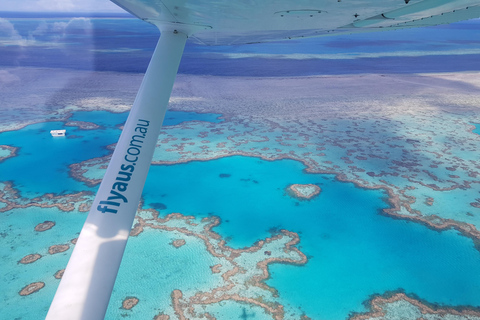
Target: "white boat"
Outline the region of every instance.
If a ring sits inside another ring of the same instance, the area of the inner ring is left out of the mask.
[[[66,130],[51,130],[50,132],[53,137],[65,136]]]

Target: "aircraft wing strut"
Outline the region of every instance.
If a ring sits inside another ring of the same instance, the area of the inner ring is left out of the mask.
[[[46,319],[92,320],[104,318],[107,307],[141,195],[153,155],[187,37],[187,35],[173,30],[162,30],[162,33],[134,103],[96,196],[47,315]]]

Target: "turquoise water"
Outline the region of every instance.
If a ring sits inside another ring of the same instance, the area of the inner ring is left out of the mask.
[[[104,111],[74,113],[69,120],[91,122],[98,124],[102,127],[97,130],[83,130],[76,127],[65,127],[63,122],[48,122],[30,125],[21,130],[9,132],[0,133],[0,144],[15,146],[20,148],[18,157],[5,160],[0,171],[0,181],[15,181],[15,187],[33,196],[49,193],[64,194],[68,192],[80,191],[87,189],[84,184],[69,178],[69,165],[93,158],[106,155],[110,153],[105,147],[116,142],[121,132],[118,127],[124,123],[127,117],[127,113],[112,113]],[[219,114],[205,114],[174,111],[168,111],[164,120],[165,125],[173,125],[192,120],[214,122],[220,122]],[[50,134],[50,130],[59,129],[64,127],[67,131],[67,136],[53,138]],[[52,175],[62,183],[52,183]]]
[[[223,282],[220,274],[212,275],[210,266],[220,263],[218,258],[213,257],[206,251],[203,241],[192,237],[186,238],[187,244],[177,249],[169,244],[174,238],[183,238],[177,234],[151,230],[147,230],[137,237],[133,237],[129,239],[126,257],[123,261],[111,299],[107,313],[106,319],[119,319],[122,314],[129,314],[135,319],[151,319],[161,311],[171,310],[171,292],[176,289],[181,289],[184,293],[188,292],[207,291],[212,287],[219,287]],[[126,296],[135,296],[142,302],[130,311],[118,310]]]
[[[15,187],[32,196],[48,193],[64,194],[68,192],[86,190],[84,184],[69,178],[69,164],[76,163],[92,158],[105,155],[110,152],[104,147],[116,142],[121,131],[113,126],[109,126],[99,130],[81,130],[76,127],[65,127],[67,131],[67,137],[54,137],[50,136],[50,130],[64,128],[64,122],[47,122],[31,125],[18,131],[0,133],[0,141],[4,144],[20,148],[17,157],[8,159],[2,163],[2,170],[0,170],[0,181],[14,181]],[[108,113],[110,119],[120,116]],[[58,178],[58,183],[52,182],[52,177]],[[117,124],[113,119],[109,122]]]
[[[474,124],[476,123],[472,124],[476,127],[473,131],[473,132],[479,134],[480,136],[480,124]]]
[[[59,282],[54,276],[57,271],[65,268],[73,248],[69,240],[77,237],[86,217],[86,213],[70,212],[66,213],[54,208],[45,209],[35,208],[17,209],[0,214],[0,282],[2,286],[0,293],[0,301],[2,301],[2,312],[1,319],[44,319]],[[24,286],[37,281],[45,282],[45,287],[38,292],[31,295],[22,297],[18,293]],[[53,255],[48,254],[48,247],[59,244],[70,244],[70,249],[64,252]],[[47,220],[56,222],[56,226],[44,232],[37,232],[33,229],[37,224]],[[24,256],[35,253],[41,254],[43,258],[31,264],[20,264],[18,263]]]
[[[0,147],[0,158],[9,156],[11,155],[11,151],[7,149],[4,149]]]
[[[235,247],[250,246],[258,239],[270,236],[270,230],[286,229],[299,233],[301,238],[300,248],[310,259],[306,266],[272,265],[272,278],[266,283],[278,289],[282,300],[303,310],[314,319],[345,319],[351,311],[365,311],[362,303],[372,294],[393,290],[403,289],[431,302],[453,305],[480,305],[478,291],[480,287],[480,255],[470,239],[460,236],[455,231],[437,232],[415,223],[388,218],[379,214],[379,209],[386,206],[382,199],[385,195],[381,191],[363,190],[355,187],[351,184],[338,182],[329,176],[303,173],[303,164],[289,160],[270,162],[253,158],[236,156],[207,162],[196,162],[171,166],[155,166],[151,168],[144,195],[147,204],[160,201],[166,208],[162,213],[178,212],[197,215],[206,213],[221,216],[222,224],[214,230],[229,240],[228,244]],[[285,188],[291,183],[315,183],[323,189],[321,195],[311,201],[298,201],[285,194]],[[220,174],[230,174],[226,179]]]
[[[220,303],[208,305],[205,310],[217,318],[215,319],[222,319],[255,320],[271,320],[272,316],[266,313],[262,308],[255,306],[246,306],[245,304],[229,301],[225,301]]]
[[[378,214],[386,205],[383,191],[356,188],[353,184],[336,181],[331,175],[306,174],[302,164],[293,160],[269,161],[248,157],[236,156],[209,161],[165,166],[151,166],[143,196],[146,206],[160,208],[161,215],[173,212],[198,216],[218,215],[223,223],[214,230],[227,239],[229,245],[237,248],[250,246],[258,239],[264,238],[283,228],[299,233],[301,240],[299,247],[310,259],[306,266],[270,265],[272,275],[267,284],[278,289],[280,302],[286,305],[286,314],[299,308],[314,319],[345,319],[351,311],[365,311],[362,303],[372,295],[400,289],[433,303],[480,306],[480,253],[473,247],[473,242],[454,231],[436,232],[416,223],[392,219]],[[53,274],[64,267],[72,249],[53,256],[46,253],[50,245],[67,243],[77,235],[87,214],[75,212],[64,213],[56,209],[29,208],[2,213],[0,227],[2,284],[1,297],[4,302],[7,318],[35,319],[45,314],[58,284]],[[205,290],[220,283],[220,276],[211,274],[210,266],[218,262],[205,251],[202,242],[193,240],[177,250],[168,244],[174,236],[160,231],[150,230],[129,241],[106,319],[116,319],[125,314],[140,319],[151,318],[161,310],[168,310],[171,290],[179,288],[186,291]],[[0,134],[1,143],[21,147],[19,156],[0,163],[0,181],[12,180],[23,195],[90,189],[70,178],[67,172],[68,164],[108,153],[103,147],[115,141],[120,132],[117,127],[126,115],[102,112],[78,113],[72,115],[72,120],[90,121],[102,125],[103,129],[93,130],[68,129],[70,138],[52,138],[48,131],[63,125],[59,122],[36,124],[17,131]],[[315,183],[323,189],[321,195],[310,201],[299,201],[286,194],[285,188],[292,183]],[[243,306],[233,303],[208,307],[219,316],[230,314],[242,317]],[[46,287],[29,297],[19,297],[18,292],[23,286],[36,281],[45,281]],[[143,302],[129,312],[118,309],[125,296],[138,296]],[[44,257],[29,266],[16,264],[23,256],[40,252]],[[56,221],[57,226],[41,234],[33,230],[35,225],[46,220]],[[255,313],[258,319],[265,318],[260,309],[248,308],[246,315]],[[171,120],[172,125],[198,115],[180,117]],[[218,115],[200,115],[209,121],[218,120]]]

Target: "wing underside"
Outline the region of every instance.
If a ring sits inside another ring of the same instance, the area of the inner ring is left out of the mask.
[[[200,43],[212,45],[238,44],[295,38],[392,30],[443,24],[480,17],[480,0],[358,0],[354,1],[342,0],[324,0],[320,1],[304,0],[291,1],[283,0],[185,0],[181,1],[171,0],[111,0],[115,3],[139,18],[163,28],[171,28],[189,34],[192,39]]]

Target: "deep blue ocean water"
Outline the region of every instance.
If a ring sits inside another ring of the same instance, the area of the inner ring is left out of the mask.
[[[179,73],[239,76],[291,76],[325,74],[391,73],[469,71],[480,70],[480,19],[443,26],[386,32],[274,42],[270,43],[232,46],[205,46],[187,42]],[[47,17],[11,18],[19,15],[0,13],[3,18],[0,30],[0,42],[13,41],[1,48],[0,66],[22,66],[55,67],[101,71],[144,72],[160,34],[156,27],[134,18],[73,18]],[[291,59],[297,54],[315,54],[330,55],[330,58]],[[248,54],[245,58],[231,59],[230,54]],[[388,56],[402,51],[403,56]],[[267,53],[274,56],[261,56]]]

